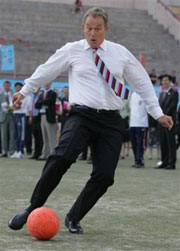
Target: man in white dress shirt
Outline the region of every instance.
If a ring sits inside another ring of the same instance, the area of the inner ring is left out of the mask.
[[[29,207],[12,218],[8,224],[11,229],[16,230],[21,229],[26,222],[28,216],[32,210],[43,205],[53,190],[59,183],[63,175],[67,171],[86,145],[90,142],[93,150],[93,169],[90,177],[82,191],[67,215],[64,223],[70,232],[79,234],[84,232],[79,222],[84,217],[100,198],[114,182],[114,175],[119,157],[122,141],[121,118],[118,111],[121,109],[122,102],[121,98],[115,94],[114,90],[105,82],[98,70],[94,62],[94,51],[98,49],[98,53],[116,79],[124,84],[124,79],[131,84],[135,91],[139,94],[146,105],[148,112],[164,126],[171,129],[173,123],[171,117],[165,116],[159,106],[157,98],[148,75],[140,64],[130,52],[124,47],[118,44],[105,40],[105,37],[108,30],[108,17],[106,12],[102,9],[96,8],[91,8],[84,15],[82,27],[84,31],[85,39],[79,41],[68,43],[57,51],[49,59],[46,63],[39,66],[31,77],[25,80],[25,85],[22,89],[19,94],[14,97],[14,105],[18,107],[22,99],[31,92],[35,92],[45,82],[50,82],[62,73],[67,70],[69,79],[69,101],[72,108],[71,112],[62,132],[58,146],[47,160],[41,176],[32,195]]]

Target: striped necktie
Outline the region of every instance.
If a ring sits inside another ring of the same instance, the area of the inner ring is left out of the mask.
[[[123,84],[117,81],[113,75],[110,71],[106,66],[102,59],[100,57],[97,53],[97,48],[94,52],[95,64],[97,67],[100,73],[109,86],[112,88],[117,96],[121,97],[121,99],[128,99],[130,96],[130,92],[128,88]]]

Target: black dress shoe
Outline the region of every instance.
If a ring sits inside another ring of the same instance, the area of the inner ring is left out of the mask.
[[[172,166],[168,165],[164,168],[167,170],[174,170],[175,168],[175,166]]]
[[[138,163],[140,164],[136,164],[135,167],[138,168],[143,168],[144,167],[144,163]]]
[[[36,159],[38,157],[34,156],[30,156],[32,157],[29,157],[29,159]]]
[[[44,161],[48,159],[40,157],[35,159],[39,161]]]
[[[137,164],[136,165],[135,163],[131,166],[135,168]]]
[[[8,227],[12,229],[13,230],[20,230],[27,221],[28,216],[30,213],[26,210],[25,210],[21,212],[15,216],[11,219],[10,219],[8,223]]]
[[[165,165],[163,164],[160,165],[155,167],[155,169],[164,169],[165,167]]]
[[[65,225],[68,229],[70,233],[83,234],[83,230],[79,223],[80,222],[75,222],[70,220],[68,217],[69,216],[66,216],[65,221]]]
[[[0,157],[8,157],[8,155],[6,154],[1,154]]]

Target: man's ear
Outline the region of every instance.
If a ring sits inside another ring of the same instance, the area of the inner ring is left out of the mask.
[[[82,26],[81,26],[84,32],[85,25],[83,23]]]
[[[108,26],[105,27],[106,32],[109,31],[110,27]]]

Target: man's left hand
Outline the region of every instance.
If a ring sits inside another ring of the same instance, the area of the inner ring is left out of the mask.
[[[160,117],[156,120],[162,125],[162,126],[168,128],[170,130],[171,130],[174,124],[174,123],[171,116],[164,115]]]

